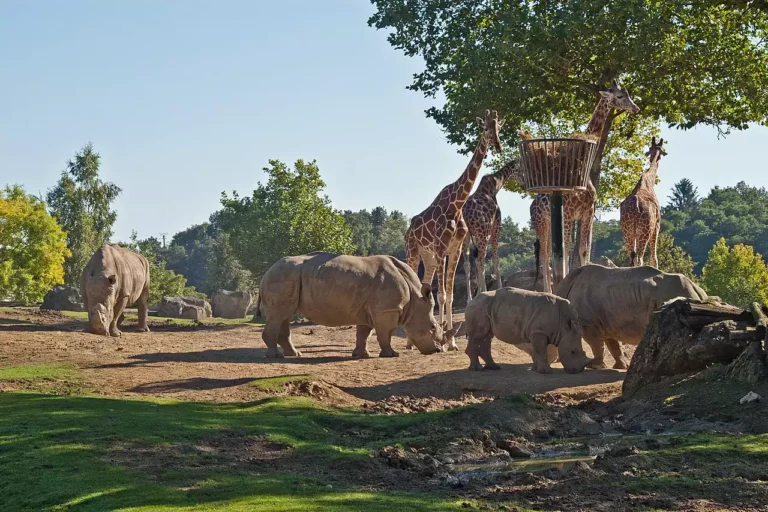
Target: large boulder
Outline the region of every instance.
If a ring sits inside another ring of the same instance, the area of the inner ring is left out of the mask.
[[[233,319],[245,318],[248,310],[253,301],[253,295],[247,291],[235,291],[219,290],[214,293],[211,301],[213,317]]]
[[[158,316],[170,318],[174,318],[189,319],[197,321],[201,321],[209,317],[206,310],[210,311],[210,305],[205,301],[201,299],[186,297],[165,297],[156,307]]]
[[[85,310],[82,302],[82,298],[79,291],[75,288],[66,286],[56,286],[45,295],[43,302],[40,308],[48,310],[83,311]]]
[[[752,328],[752,315],[748,312],[727,304],[712,303],[691,299],[675,299],[665,304],[651,315],[650,321],[631,361],[623,386],[625,396],[631,395],[645,386],[675,376],[702,370],[713,364],[729,364],[752,353],[744,350],[765,334]],[[750,367],[741,373],[752,375],[762,375],[761,370]],[[739,368],[748,368],[746,361],[739,364]]]

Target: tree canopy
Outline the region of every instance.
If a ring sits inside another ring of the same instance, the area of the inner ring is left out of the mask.
[[[116,185],[99,179],[100,156],[89,142],[67,165],[55,187],[48,192],[47,200],[50,211],[67,234],[67,246],[71,253],[64,263],[65,281],[70,286],[78,287],[82,271],[93,253],[102,245],[109,242],[117,215],[111,206],[122,190]]]
[[[409,219],[402,213],[396,210],[388,213],[384,207],[376,207],[370,213],[366,209],[355,212],[347,210],[343,215],[352,233],[352,240],[356,248],[355,254],[360,255],[383,254],[390,254],[402,259],[405,259],[405,234],[409,225]]]
[[[229,235],[233,251],[242,265],[256,277],[260,277],[281,257],[323,250],[339,253],[352,253],[354,249],[351,232],[341,212],[333,209],[329,198],[321,193],[325,187],[316,163],[297,160],[292,169],[278,160],[270,160],[270,167],[263,168],[269,178],[266,184],[259,183],[251,197],[241,197],[235,192],[230,196],[223,192],[221,201],[224,208],[218,213],[222,228]]]
[[[753,187],[741,182],[733,187],[714,187],[704,199],[693,201],[687,206],[680,208],[674,194],[662,217],[662,230],[670,232],[680,246],[686,250],[697,264],[697,271],[701,271],[702,265],[707,261],[710,248],[722,237],[728,246],[740,244],[752,246],[761,254],[768,254],[768,191],[764,188]],[[679,182],[673,190],[680,190],[682,186]]]
[[[40,199],[28,194],[19,186],[7,186],[4,190],[0,190],[0,298],[9,298],[26,303],[40,301],[53,286],[64,282],[63,260],[70,255],[66,245],[66,236],[54,219],[47,213],[45,205]]]
[[[377,10],[368,21],[371,26],[389,31],[389,43],[409,56],[421,56],[424,61],[423,70],[415,74],[409,88],[430,97],[445,96],[444,105],[426,111],[442,127],[449,141],[469,149],[477,139],[474,116],[488,108],[497,110],[513,128],[533,124],[546,131],[554,127],[586,123],[593,109],[598,92],[619,76],[643,112],[638,116],[624,116],[628,124],[665,122],[673,127],[690,128],[699,124],[713,126],[724,132],[731,128],[744,129],[752,122],[765,123],[768,110],[768,56],[767,43],[768,12],[715,2],[604,0],[533,1],[495,0],[371,0]],[[626,179],[616,180],[610,176],[622,168],[606,160],[606,182],[615,181],[621,186],[600,183],[599,192],[604,204],[621,197]],[[517,130],[502,132],[506,144],[517,142]],[[621,138],[614,133],[613,144],[619,156],[625,152]],[[625,153],[637,157],[644,144],[630,144]],[[600,162],[593,169],[593,183],[598,181]],[[640,128],[629,126],[630,135]]]

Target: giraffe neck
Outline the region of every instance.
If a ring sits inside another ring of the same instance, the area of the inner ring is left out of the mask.
[[[608,99],[601,96],[594,110],[586,130],[586,133],[591,134],[601,135],[605,124],[611,109],[611,107]]]
[[[507,179],[514,179],[519,181],[520,177],[520,172],[517,160],[512,160],[504,165],[501,169],[494,174],[497,178],[496,183],[496,187],[492,194],[497,194],[503,187]]]
[[[658,167],[658,159],[650,164],[649,168],[644,172],[640,179],[638,184],[639,188],[653,191],[655,187]]]
[[[488,149],[489,143],[487,135],[484,133],[481,137],[470,161],[464,172],[454,183],[452,188],[456,191],[456,202],[459,208],[461,208],[471,192]]]

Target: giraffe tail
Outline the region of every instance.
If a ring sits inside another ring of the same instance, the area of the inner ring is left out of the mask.
[[[540,275],[540,242],[538,238],[534,242],[535,266],[535,277],[533,289],[536,290],[537,285]]]

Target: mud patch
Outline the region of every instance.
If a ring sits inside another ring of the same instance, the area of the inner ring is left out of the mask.
[[[251,436],[234,432],[222,432],[216,435],[204,438],[193,444],[158,444],[154,445],[137,442],[118,442],[113,444],[106,457],[106,461],[141,473],[154,480],[178,479],[177,485],[186,485],[208,472],[235,469],[255,471],[277,467],[292,456],[293,450],[288,446],[269,441],[259,436]]]
[[[427,412],[451,409],[458,407],[492,401],[495,398],[488,396],[484,396],[476,397],[472,394],[464,394],[458,399],[442,399],[434,397],[392,396],[376,402],[363,404],[364,408],[371,413],[388,415]]]

